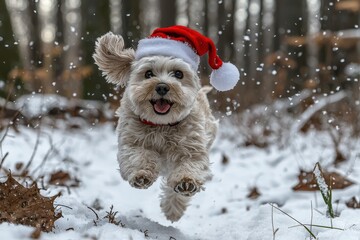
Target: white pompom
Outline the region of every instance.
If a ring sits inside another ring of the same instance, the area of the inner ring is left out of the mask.
[[[236,85],[240,77],[240,74],[236,66],[229,62],[227,63],[223,63],[223,65],[218,69],[217,70],[213,70],[210,76],[210,82],[213,87],[219,91],[227,91],[233,89]]]

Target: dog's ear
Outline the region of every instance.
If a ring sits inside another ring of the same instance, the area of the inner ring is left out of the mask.
[[[106,80],[111,83],[118,84],[124,87],[128,81],[130,73],[131,65],[135,58],[135,54],[134,50],[130,48],[124,50],[124,40],[120,35],[116,35],[110,32],[97,39],[95,48],[95,52],[93,55],[95,62],[98,66]]]

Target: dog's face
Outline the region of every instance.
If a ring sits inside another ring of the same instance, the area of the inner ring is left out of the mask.
[[[182,120],[189,114],[196,99],[200,86],[200,81],[195,70],[191,68],[189,64],[178,58],[159,56],[144,57],[139,60],[135,60],[135,53],[133,49],[124,49],[124,42],[122,37],[111,33],[108,33],[97,40],[94,57],[96,63],[108,82],[114,83],[126,87],[124,95],[125,100],[129,103],[132,111],[142,119],[158,124],[168,124],[175,123]]]
[[[130,78],[124,96],[130,100],[133,112],[141,118],[157,124],[166,124],[178,122],[184,118],[189,114],[196,99],[198,90],[200,89],[200,81],[195,71],[191,68],[189,64],[180,59],[160,56],[154,56],[150,57],[145,57],[137,61],[133,62],[131,69]]]

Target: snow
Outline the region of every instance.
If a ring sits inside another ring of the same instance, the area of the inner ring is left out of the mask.
[[[66,108],[68,102],[66,98],[59,95],[49,95],[33,94],[31,95],[24,95],[16,100],[15,103],[18,109],[23,109],[22,112],[28,117],[34,117],[43,114],[47,114],[48,110],[54,107],[65,108]]]
[[[360,75],[360,64],[355,63],[351,63],[347,65],[345,69],[345,73],[350,76],[355,77],[356,77]]]
[[[211,151],[210,157],[214,178],[206,184],[206,190],[196,194],[182,219],[175,223],[168,222],[161,212],[159,204],[160,179],[147,190],[134,189],[120,177],[116,160],[117,142],[114,124],[108,123],[69,130],[41,125],[39,137],[39,145],[30,168],[30,173],[37,176],[50,174],[58,170],[65,170],[80,180],[79,187],[50,186],[40,192],[44,195],[52,196],[61,191],[62,195],[55,201],[64,216],[55,222],[54,232],[41,234],[41,239],[137,239],[216,240],[220,239],[253,240],[299,240],[310,239],[309,234],[304,228],[287,216],[275,209],[268,203],[272,203],[302,223],[331,226],[330,219],[326,217],[326,207],[319,192],[294,192],[291,188],[297,184],[300,169],[312,171],[316,162],[320,162],[322,167],[345,175],[356,183],[360,176],[360,167],[357,161],[360,152],[359,141],[349,138],[343,149],[348,153],[348,160],[336,169],[330,164],[335,155],[329,134],[313,130],[305,134],[294,131],[284,146],[280,146],[275,142],[266,148],[246,147],[243,143],[245,138],[235,125],[222,119],[220,132]],[[348,209],[344,203],[354,196],[359,197],[359,185],[355,184],[346,189],[333,191],[333,208],[340,216],[332,219],[332,225],[343,230],[312,227],[313,234],[322,240],[360,240],[360,210]],[[0,148],[1,156],[9,152],[3,166],[15,173],[15,164],[20,161],[27,163],[32,155],[39,131],[25,127],[19,127],[19,132],[10,129]],[[0,224],[1,239],[29,239],[34,228],[4,223]],[[121,222],[120,226],[108,222],[105,217],[111,206],[117,211],[116,220]],[[29,111],[30,115],[43,112],[38,105],[45,100],[37,100],[32,103],[33,110]],[[252,187],[257,187],[261,195],[256,200],[247,198]],[[102,208],[96,211],[93,205],[97,200]],[[62,99],[56,98],[52,102],[62,105]],[[222,163],[223,154],[229,159],[227,163]],[[273,225],[277,231],[273,239]],[[5,181],[6,177],[2,174],[0,181]],[[23,106],[26,100],[17,102]],[[4,130],[0,135],[1,140]]]

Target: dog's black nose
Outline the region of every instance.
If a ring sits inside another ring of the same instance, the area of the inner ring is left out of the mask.
[[[167,93],[170,89],[170,88],[167,84],[163,83],[159,83],[159,85],[158,83],[155,89],[157,93],[161,96],[163,96],[167,94]]]

